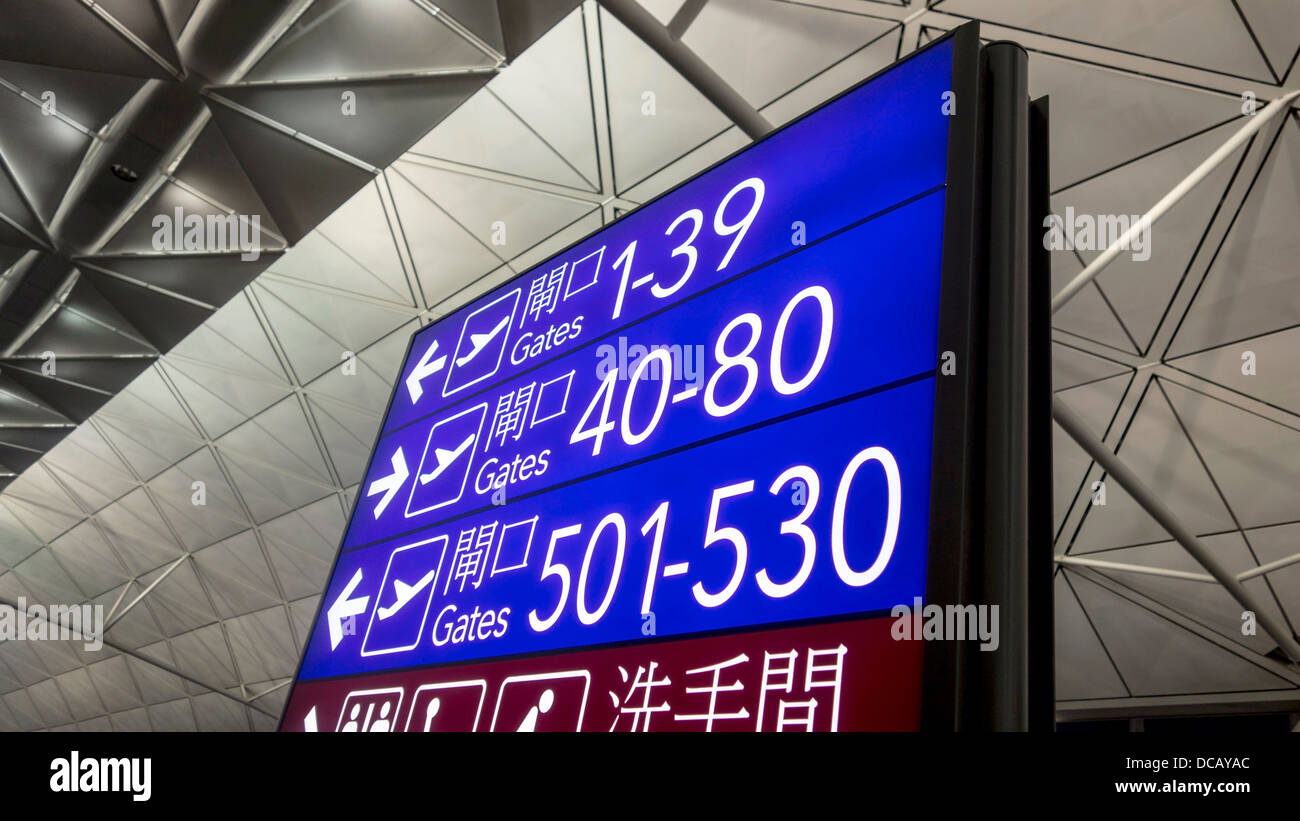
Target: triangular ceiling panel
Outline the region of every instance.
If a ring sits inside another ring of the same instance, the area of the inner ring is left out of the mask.
[[[346,76],[386,74],[488,65],[492,62],[485,53],[475,47],[422,6],[409,0],[368,0],[361,2],[346,0],[323,0],[313,4],[245,77],[247,81],[325,80]]]
[[[1293,419],[1291,425],[1275,422],[1221,400],[1215,399],[1167,380],[1161,383],[1178,418],[1242,526],[1253,527],[1295,520],[1300,512],[1300,425]],[[1250,442],[1250,450],[1244,450],[1239,442]]]
[[[1096,278],[1125,326],[1143,351],[1148,347],[1189,264],[1223,196],[1244,149],[1239,149],[1157,222],[1140,242],[1145,247],[1124,252]],[[1230,137],[1242,124],[1236,120],[1056,194],[1051,200],[1054,214],[1092,221],[1095,226],[1113,224],[1106,220],[1111,215],[1124,215],[1133,223]],[[1099,248],[1079,251],[1088,264],[1100,254],[1101,239],[1094,233]]]
[[[161,9],[154,0],[95,0],[101,7],[147,46],[173,67],[180,68],[181,61]]]
[[[366,186],[294,248],[294,252],[277,261],[270,269],[276,273],[407,306],[413,306],[413,299],[396,246],[389,215],[381,204],[376,184]]]
[[[1216,583],[1121,571],[1100,570],[1106,575],[1213,629],[1225,638],[1265,655],[1277,645],[1263,630],[1253,635],[1243,635],[1242,606],[1220,585]],[[1106,561],[1205,575],[1207,571],[1180,545],[1173,541],[1109,551],[1105,557]],[[1234,574],[1258,567],[1249,549],[1239,532],[1206,536],[1201,540],[1219,562]],[[1264,579],[1253,578],[1244,583],[1262,611],[1280,623],[1285,623],[1285,619]]]
[[[457,222],[428,195],[402,174],[402,163],[385,173],[397,208],[399,221],[419,279],[426,306],[433,306],[460,290],[474,280],[499,267],[503,261],[467,228]]]
[[[1052,374],[1054,391],[1063,391],[1079,385],[1093,382],[1130,371],[1126,365],[1079,349],[1063,343],[1057,342],[1052,345]]]
[[[1031,4],[1011,0],[942,0],[942,12],[974,16],[1033,32],[1092,43],[1102,47],[1184,65],[1200,67],[1247,79],[1265,80],[1270,76],[1250,33],[1231,4],[1212,0],[1149,0],[1137,5],[1121,0],[1092,0],[1084,5],[1065,0],[1039,0]]]
[[[217,124],[287,240],[294,244],[371,178],[368,171],[218,102],[213,102],[209,107]]]
[[[1300,188],[1295,182],[1300,172],[1300,125],[1293,116],[1282,124],[1282,130],[1215,258],[1169,349],[1169,356],[1176,356],[1266,332],[1300,324],[1300,304],[1293,298],[1300,286],[1300,276],[1293,261],[1300,258],[1300,232],[1295,231],[1296,214],[1300,212]]]
[[[345,522],[337,496],[331,496],[262,524],[260,529],[272,565],[284,588],[285,595],[291,599],[311,595],[322,589],[337,552],[339,537]]]
[[[748,0],[713,0],[706,4],[682,38],[682,42],[696,53],[709,55],[710,66],[754,106],[762,108],[792,88],[791,77],[801,78],[814,76],[897,26],[894,21],[838,9],[829,9],[780,3],[758,16]],[[770,59],[775,54],[786,55],[783,60]]]
[[[207,546],[253,525],[244,514],[234,491],[227,480],[211,449],[203,448],[148,482],[149,491],[160,504],[163,513],[189,549]],[[196,488],[195,482],[204,483]]]
[[[102,270],[213,306],[222,306],[270,265],[280,258],[280,252],[261,252],[256,260],[247,260],[238,255],[193,255],[92,257],[81,259],[81,271]]]
[[[341,367],[329,370],[305,386],[305,392],[309,398],[322,398],[335,403],[349,406],[378,418],[386,410],[389,397],[411,334],[420,326],[412,321],[357,354],[355,374],[351,369],[345,372]]]
[[[414,314],[414,309],[402,311],[350,299],[343,295],[300,286],[287,280],[263,280],[254,286],[260,304],[270,320],[276,335],[300,381],[306,381],[333,367],[342,366],[345,351],[355,353],[402,324]]]
[[[1252,397],[1300,416],[1300,380],[1295,379],[1295,363],[1300,361],[1300,326],[1188,355],[1168,361],[1172,366],[1203,378],[1241,394]]]
[[[1283,78],[1294,63],[1300,50],[1300,29],[1295,24],[1294,9],[1283,0],[1236,0],[1236,5],[1241,11],[1276,77]]]
[[[595,184],[585,177],[571,161],[550,144],[528,123],[489,88],[487,93],[475,95],[449,117],[444,127],[432,131],[410,149],[412,153],[455,162],[474,167],[508,173],[524,179],[550,183],[587,191],[595,190]]]
[[[78,278],[62,308],[58,310],[39,327],[17,351],[20,356],[40,357],[50,350],[60,357],[75,357],[117,355],[155,355],[156,351],[121,313],[101,294],[87,277]]]
[[[324,440],[332,463],[342,483],[351,484],[361,481],[370,455],[370,449],[379,428],[380,415],[358,410],[354,407],[319,397],[309,398],[313,416]]]
[[[402,174],[467,229],[485,246],[506,258],[516,257],[557,231],[590,212],[596,204],[559,196],[519,186],[402,161],[396,166]],[[499,224],[504,224],[504,244],[493,244],[495,232],[501,240]]]
[[[596,143],[596,128],[591,90],[591,77],[587,58],[588,38],[581,11],[574,10],[510,64],[511,70],[500,73],[489,84],[490,91],[580,175],[587,189],[596,189],[600,176]]]
[[[1240,98],[1216,95],[1188,86],[1165,83],[1137,74],[1034,52],[1029,57],[1030,98],[1049,95],[1052,101],[1050,123],[1051,166],[1050,181],[1056,191],[1242,114]]]
[[[12,491],[13,484],[4,497],[4,503],[11,514],[43,543],[55,538],[77,524],[84,517],[70,500],[59,509],[57,509],[22,498]],[[31,553],[25,560],[35,553]]]
[[[247,294],[243,294],[228,303],[172,351],[168,361],[173,363],[178,358],[260,380],[289,385],[289,380]]]
[[[497,0],[501,20],[506,58],[512,61],[579,5],[582,0]],[[468,0],[457,0],[464,3]]]
[[[227,462],[232,479],[242,496],[246,499],[253,518],[259,523],[283,514],[312,501],[317,500],[331,492],[330,486],[307,479],[297,474],[285,472],[266,463],[239,456],[230,456]]]
[[[0,153],[5,165],[47,223],[53,216],[57,207],[91,142],[90,137],[58,117],[44,115],[40,105],[4,90],[0,97],[0,121],[6,124],[0,135]],[[1,31],[10,32],[8,19]]]
[[[487,83],[493,74],[486,72],[368,81],[353,79],[305,86],[252,85],[215,87],[214,93],[379,168],[383,168]],[[376,120],[385,124],[380,131],[366,125]]]
[[[34,240],[44,241],[45,230],[40,220],[30,208],[27,200],[7,171],[0,156],[0,219],[10,223],[6,230],[15,234],[15,226],[23,231],[17,235],[27,242]]]
[[[1114,663],[1134,696],[1149,696],[1284,689],[1291,686],[1289,682],[1238,654],[1224,648],[1070,571],[1065,572]]]
[[[1127,353],[1137,353],[1136,344],[1114,312],[1103,291],[1094,279],[1089,285],[1078,291],[1072,299],[1053,315],[1053,327]],[[1083,266],[1074,252],[1065,250],[1051,251],[1053,293],[1057,293],[1082,270]]]
[[[329,474],[298,398],[288,397],[224,436],[216,443],[223,454],[239,461],[248,460],[258,461],[281,472],[294,475],[329,486]]]
[[[193,557],[199,573],[211,595],[218,614],[224,619],[277,604],[280,600],[272,579],[272,575],[256,536],[249,530],[220,543],[196,552]]]
[[[153,348],[164,353],[173,347],[212,314],[212,310],[124,280],[99,273],[90,268],[82,272],[131,324],[141,337],[148,341]]]
[[[1194,533],[1213,533],[1234,529],[1231,516],[1157,386],[1153,383],[1148,389],[1117,453],[1149,488],[1157,489],[1166,505]],[[1090,505],[1069,552],[1076,554],[1100,549],[1168,540],[1169,536],[1153,518],[1128,495],[1116,481],[1106,480],[1106,505]]]
[[[283,606],[276,606],[230,619],[226,624],[234,659],[238,667],[241,678],[246,682],[261,682],[275,678],[293,676],[296,670],[297,648],[291,638],[288,616]]]
[[[175,657],[178,670],[212,686],[226,687],[237,686],[239,680],[223,628],[216,623],[177,636],[170,641],[170,646]]]
[[[111,398],[111,393],[86,388],[57,377],[46,376],[19,368],[9,367],[4,370],[6,377],[27,389],[44,404],[68,419],[78,423],[84,422]],[[0,383],[1,391],[4,383]]]
[[[1300,524],[1291,524],[1253,529],[1246,534],[1250,544],[1261,564],[1293,559],[1300,551]],[[1300,624],[1300,562],[1293,561],[1267,575],[1270,587],[1281,604],[1293,629]]]
[[[175,560],[181,553],[166,523],[146,490],[141,487],[97,512],[96,519],[132,574],[140,574]],[[132,597],[128,593],[127,602]]]
[[[60,356],[54,361],[54,376],[66,383],[82,386],[112,395],[122,390],[154,362],[152,357],[102,358],[79,358]],[[24,360],[15,359],[8,362],[4,368],[6,372],[21,370],[28,373],[44,375],[43,368],[46,363],[44,359]]]
[[[141,78],[0,60],[0,77],[38,99],[47,91],[54,94],[53,101],[55,108],[75,122],[91,130],[97,130],[108,122],[132,96],[141,89],[146,81]]]
[[[264,231],[260,219],[254,222],[251,213],[245,221],[175,183],[166,181],[145,204],[99,251],[105,255],[136,253],[235,254],[260,255],[262,250],[274,251],[284,246],[280,240]],[[203,232],[195,231],[189,224],[196,215],[202,220]]]
[[[220,202],[238,214],[258,217],[261,229],[280,235],[279,229],[216,123],[209,121],[196,138],[173,174],[176,179],[211,197],[220,192]]]
[[[166,70],[119,34],[89,6],[79,2],[51,2],[47,0],[11,0],[5,4],[6,25],[0,29],[0,59],[115,74],[167,79]]]
[[[217,437],[285,397],[292,390],[286,386],[267,380],[252,379],[240,374],[185,360],[169,361],[164,366],[188,407],[209,437]]]
[[[16,426],[28,425],[33,426],[70,425],[71,420],[45,400],[30,390],[22,381],[22,374],[15,371],[0,374],[0,407],[7,422]]]
[[[505,47],[503,40],[502,25],[496,2],[480,0],[441,0],[438,7],[443,13],[447,13],[476,37],[498,52],[504,53]]]
[[[63,569],[67,571],[81,590],[88,596],[97,596],[126,582],[129,577],[127,572],[93,522],[85,521],[50,543],[49,549]]]

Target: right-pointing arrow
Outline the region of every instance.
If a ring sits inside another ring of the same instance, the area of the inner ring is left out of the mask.
[[[447,355],[440,356],[436,360],[430,361],[438,347],[438,341],[434,340],[405,381],[412,403],[417,403],[423,395],[422,380],[438,372],[446,365]]]
[[[366,496],[370,497],[382,492],[384,495],[374,509],[374,516],[377,520],[390,503],[409,476],[409,472],[402,448],[400,446],[391,458],[393,473],[385,477],[372,481]]]

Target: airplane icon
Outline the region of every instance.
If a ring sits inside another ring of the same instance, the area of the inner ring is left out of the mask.
[[[457,366],[463,366],[472,360],[502,331],[509,325],[511,316],[505,316],[491,331],[484,333],[471,333],[469,337],[471,346],[471,350],[455,360]]]
[[[435,583],[446,558],[449,539],[445,534],[433,538],[400,547],[391,552],[378,590],[384,595],[376,600],[361,646],[361,656],[365,657],[410,651],[419,645],[432,601]],[[385,607],[382,602],[391,587],[396,599]],[[408,584],[401,579],[420,579],[413,584]]]
[[[470,447],[476,438],[476,434],[470,434],[453,450],[448,450],[444,448],[434,448],[434,454],[437,465],[433,471],[420,475],[420,484],[427,484],[439,476],[463,453]]]
[[[458,502],[464,493],[474,461],[474,443],[480,439],[487,410],[487,403],[483,402],[435,422],[430,429],[423,453],[413,475],[419,479],[408,482],[411,492],[404,515],[408,519]]]
[[[519,304],[521,289],[515,288],[469,314],[461,324],[460,335],[453,351],[449,353],[447,375],[442,394],[447,397],[490,378],[501,368],[510,335],[510,326]]]
[[[409,585],[398,579],[394,579],[394,587],[396,594],[396,599],[392,605],[379,607],[376,614],[380,620],[386,620],[397,613],[419,593],[433,581],[437,573],[436,569],[430,571],[418,582],[414,585]]]

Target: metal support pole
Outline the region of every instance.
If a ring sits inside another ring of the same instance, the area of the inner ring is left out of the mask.
[[[756,140],[773,130],[771,123],[706,63],[679,40],[649,12],[635,0],[600,0],[601,5],[667,62],[752,139]]]
[[[1215,584],[1217,579],[1207,574],[1173,570],[1162,568],[1108,561],[1079,556],[1062,555],[1055,558],[1057,564],[1077,566],[1154,576]]]
[[[1279,623],[1257,603],[1238,578],[1221,565],[1212,553],[1118,457],[1089,431],[1084,422],[1057,397],[1053,397],[1052,409],[1053,417],[1066,433],[1097,462],[1177,541],[1233,596],[1243,608],[1254,613],[1258,623],[1291,661],[1300,663],[1300,646],[1284,625]]]
[[[186,553],[179,557],[161,573],[119,613],[104,626],[105,633],[123,618],[138,604],[188,558],[190,554]]]
[[[680,40],[709,0],[686,0],[670,21],[667,27],[669,32],[674,39]]]
[[[1249,118],[1249,122],[1204,161],[1138,220],[1130,228],[1078,274],[1052,300],[1052,313],[1057,312],[1124,250],[1132,247],[1132,242],[1176,204],[1239,147],[1271,120],[1289,107],[1290,102],[1300,95],[1300,89],[1271,101],[1263,110]]]
[[[997,42],[984,47],[988,83],[987,148],[987,289],[983,505],[981,518],[983,545],[982,565],[978,570],[983,601],[1000,606],[1001,642],[997,653],[975,653],[983,675],[987,730],[1020,731],[1029,729],[1030,704],[1030,500],[1031,336],[1030,268],[1032,263],[1028,78],[1027,53],[1015,43]]]

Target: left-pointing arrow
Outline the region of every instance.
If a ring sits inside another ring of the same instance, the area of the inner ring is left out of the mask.
[[[444,354],[436,359],[431,359],[438,348],[438,341],[434,340],[405,381],[412,403],[417,403],[423,395],[422,380],[438,372],[445,366],[448,356]]]
[[[331,644],[331,651],[336,650],[344,635],[343,620],[364,613],[368,606],[370,596],[363,596],[354,599],[350,597],[362,580],[362,570],[358,568],[348,584],[327,611],[327,621]]]
[[[390,459],[393,473],[372,482],[366,495],[370,497],[382,492],[384,494],[374,509],[374,518],[378,519],[387,507],[409,476],[409,472],[402,448],[399,447]]]

